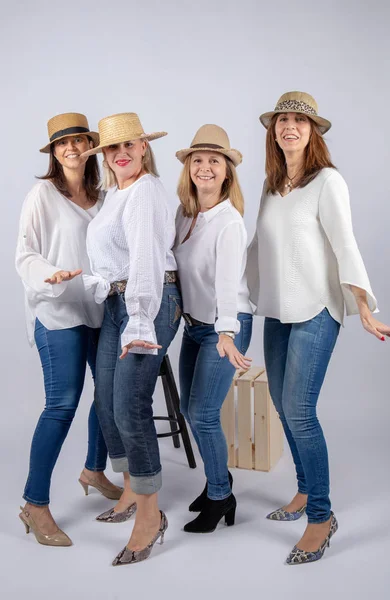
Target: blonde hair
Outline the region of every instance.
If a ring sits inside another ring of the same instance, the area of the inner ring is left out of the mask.
[[[184,166],[181,173],[177,189],[178,196],[183,209],[183,215],[187,217],[196,217],[200,210],[197,194],[197,189],[191,178],[190,172],[191,154],[189,154],[185,160]],[[224,157],[226,162],[226,178],[222,185],[221,191],[220,202],[229,199],[234,208],[243,216],[244,212],[244,200],[235,167],[232,161],[226,157],[221,153]]]
[[[154,154],[147,140],[146,140],[146,147],[145,154],[142,160],[142,168],[146,173],[154,175],[155,177],[159,177],[159,174],[157,170],[155,158]],[[114,172],[108,165],[106,160],[104,158],[102,165],[103,171],[103,175],[102,182],[100,187],[104,190],[108,190],[110,187],[117,185],[117,180]]]

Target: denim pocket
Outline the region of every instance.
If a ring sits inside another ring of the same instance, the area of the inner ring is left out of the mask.
[[[169,303],[169,324],[171,328],[177,331],[179,326],[182,313],[182,300],[180,295],[168,295]]]
[[[242,321],[241,322],[241,341],[239,350],[244,356],[250,344],[252,333],[253,318],[251,317]]]

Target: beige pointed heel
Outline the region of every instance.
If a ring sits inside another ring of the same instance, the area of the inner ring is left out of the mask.
[[[71,540],[62,530],[58,528],[54,534],[45,534],[40,531],[31,515],[29,511],[20,507],[21,511],[22,511],[19,515],[20,520],[21,520],[25,527],[26,533],[27,534],[31,531],[33,532],[38,543],[49,546],[61,546],[65,547],[70,546],[73,544]]]
[[[117,486],[113,489],[109,489],[95,481],[89,479],[88,482],[80,478],[78,480],[80,484],[83,488],[86,496],[89,495],[89,487],[92,487],[96,489],[104,496],[109,499],[114,500],[119,500],[123,492],[123,488]],[[87,477],[83,472],[83,477]]]

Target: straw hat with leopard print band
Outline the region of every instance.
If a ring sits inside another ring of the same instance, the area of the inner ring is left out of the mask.
[[[56,116],[50,119],[47,124],[49,140],[47,145],[40,149],[40,152],[45,153],[50,153],[50,147],[52,143],[68,136],[74,136],[79,134],[86,135],[91,138],[95,146],[99,144],[99,137],[98,133],[90,131],[87,119],[85,115],[77,113],[65,113]]]
[[[259,118],[264,127],[268,128],[272,118],[275,114],[280,113],[294,112],[304,114],[311,118],[319,127],[322,134],[326,133],[331,127],[331,122],[323,118],[318,115],[318,107],[317,103],[313,97],[307,93],[296,91],[283,94],[278,101],[274,110],[274,111],[262,114]]]
[[[102,152],[103,148],[107,147],[113,144],[117,144],[138,139],[152,141],[168,134],[165,132],[157,132],[146,134],[144,131],[137,113],[119,113],[104,118],[99,121],[98,126],[100,138],[100,145],[84,153],[83,156],[86,157],[97,153]]]
[[[213,151],[227,156],[233,163],[235,167],[242,162],[242,154],[237,150],[231,148],[229,138],[224,129],[216,125],[206,124],[199,128],[195,135],[194,139],[192,140],[190,148],[177,151],[176,156],[183,164],[189,154],[198,151]]]

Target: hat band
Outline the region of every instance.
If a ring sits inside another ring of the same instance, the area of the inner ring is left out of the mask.
[[[59,138],[59,137],[63,137],[69,135],[80,133],[90,133],[90,131],[88,128],[79,126],[74,126],[76,127],[71,127],[55,132],[50,138],[50,143]]]
[[[201,143],[199,144],[195,144],[190,147],[193,148],[205,148],[205,147],[213,149],[224,149],[223,146],[217,145],[218,144],[205,143]]]
[[[277,105],[275,108],[275,112],[301,112],[317,116],[317,113],[313,107],[309,105],[302,101],[294,100],[285,100]]]

